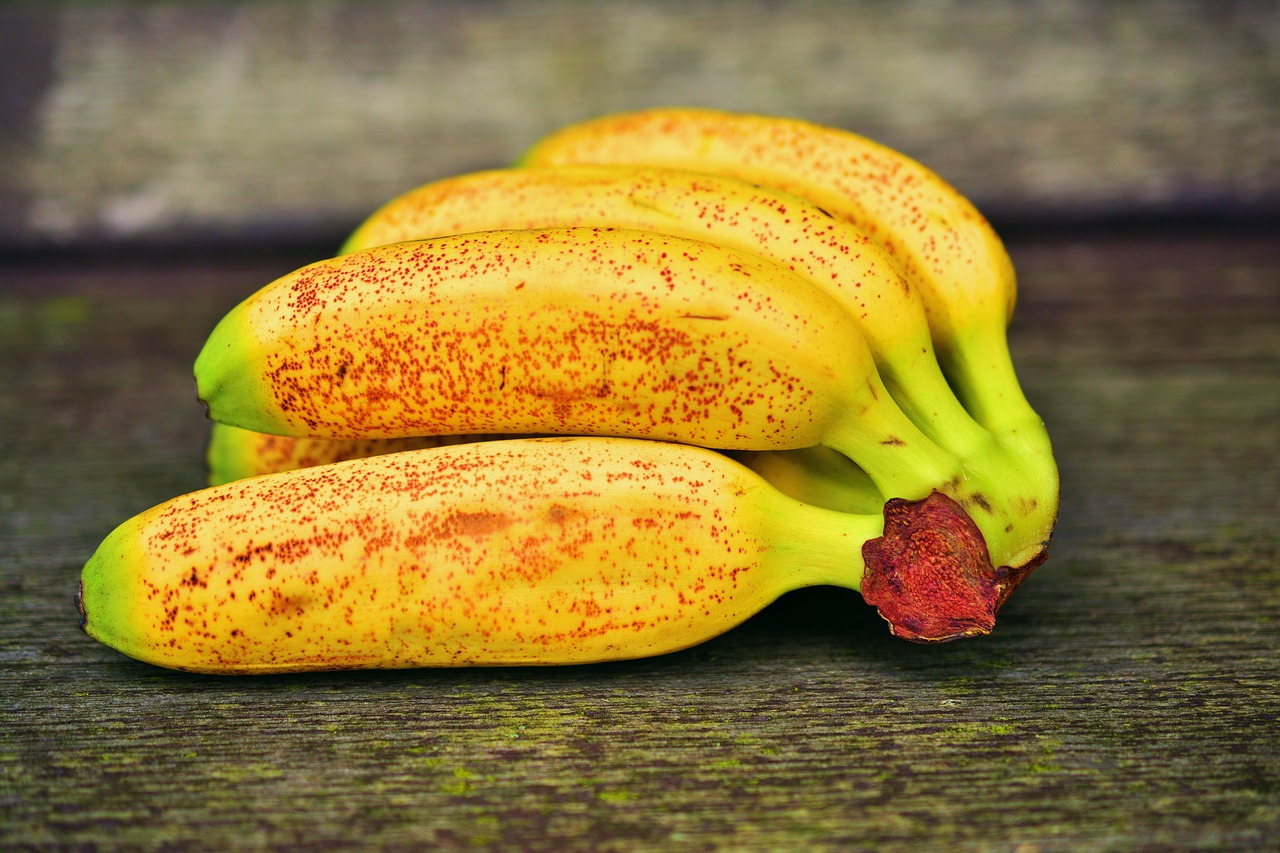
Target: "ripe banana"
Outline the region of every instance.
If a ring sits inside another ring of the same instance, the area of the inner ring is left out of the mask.
[[[989,437],[961,406],[938,367],[922,302],[890,257],[858,229],[797,196],[728,177],[653,166],[583,165],[526,169],[498,169],[455,176],[421,186],[387,203],[359,226],[342,247],[343,253],[395,242],[490,230],[589,226],[633,229],[703,240],[758,255],[788,268],[826,290],[852,315],[891,394],[912,420],[936,443],[962,456],[983,450]]]
[[[484,232],[381,246],[316,263],[279,279],[242,303],[218,324],[196,360],[197,390],[214,420],[259,432],[327,438],[381,438],[444,434],[509,433],[602,434],[666,439],[722,449],[793,449],[827,443],[862,466],[884,493],[918,500],[937,487],[965,502],[977,492],[955,460],[917,429],[889,397],[853,321],[824,291],[776,264],[711,243],[623,229],[572,228]]]
[[[648,109],[589,121],[553,132],[521,157],[519,166],[534,167],[580,163],[651,164],[728,175],[791,192],[858,226],[890,254],[921,294],[940,362],[961,402],[977,421],[997,437],[1034,496],[1023,498],[1027,521],[1039,531],[1011,561],[1017,567],[1041,561],[1058,511],[1058,475],[1045,425],[1027,401],[1015,376],[1005,332],[1017,298],[1014,268],[998,236],[972,204],[931,170],[898,152],[852,133],[799,120],[692,108]]]
[[[480,441],[517,438],[513,435],[448,436],[372,439],[320,439],[273,435],[213,422],[206,457],[208,469],[207,485],[220,485],[241,479],[399,451]],[[844,455],[823,446],[789,451],[728,451],[727,455],[755,471],[786,495],[816,505],[847,512],[881,513],[885,500],[867,474]]]
[[[885,517],[834,512],[795,501],[722,454],[685,445],[631,439],[574,437],[478,442],[386,454],[233,482],[174,498],[124,522],[107,536],[83,568],[78,599],[83,630],[103,643],[141,661],[175,669],[226,674],[433,666],[584,663],[661,654],[694,645],[737,625],[787,591],[812,584],[859,588],[895,629],[915,639],[938,640],[989,632],[1006,590],[986,573],[970,579],[958,568],[971,565],[981,540],[964,513],[937,493],[918,503],[897,503]],[[930,559],[913,561],[900,555],[924,542],[912,525],[924,524]]]

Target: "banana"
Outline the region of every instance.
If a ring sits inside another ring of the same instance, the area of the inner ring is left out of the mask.
[[[163,667],[207,673],[242,674],[362,668],[583,663],[663,654],[703,642],[739,624],[787,591],[815,584],[860,589],[895,631],[917,640],[941,640],[990,632],[1004,589],[981,574],[972,585],[957,584],[982,539],[959,507],[936,493],[917,503],[897,503],[886,517],[834,512],[787,498],[748,469],[720,454],[696,447],[633,439],[574,437],[479,442],[397,452],[242,480],[179,496],[126,520],[107,536],[82,569],[78,601],[82,627],[91,637],[133,658]],[[929,577],[870,573],[863,553],[890,567],[903,547],[919,549],[921,540],[902,523],[924,522],[932,533],[930,559],[914,564],[935,573]]]
[[[1013,566],[1030,566],[1042,560],[1058,512],[1058,474],[1045,425],[1028,402],[1015,375],[1005,333],[1017,299],[1014,267],[998,236],[972,204],[931,170],[899,152],[852,133],[800,120],[693,108],[649,109],[595,119],[555,131],[528,150],[517,165],[535,167],[581,163],[650,164],[728,175],[791,192],[858,226],[889,254],[920,292],[941,366],[968,412],[1001,443],[1026,486],[1019,500],[1025,512],[1023,524],[1039,531],[1010,559]]]
[[[602,434],[664,439],[723,449],[793,449],[827,444],[861,465],[884,493],[916,500],[939,488],[962,502],[980,497],[980,482],[969,482],[957,461],[916,428],[889,396],[852,319],[824,291],[776,264],[728,248],[689,239],[622,229],[569,228],[483,232],[379,246],[309,265],[272,283],[234,309],[216,327],[195,362],[198,393],[215,421],[270,434],[349,439],[488,433]]]
[[[477,231],[587,226],[635,229],[702,240],[760,255],[800,274],[827,291],[852,315],[887,388],[904,411],[934,442],[961,456],[981,453],[989,443],[989,436],[960,405],[937,364],[921,298],[887,255],[860,230],[795,195],[727,177],[653,166],[584,165],[525,169],[497,169],[455,176],[421,186],[390,201],[360,225],[341,248],[344,253],[389,243]]]

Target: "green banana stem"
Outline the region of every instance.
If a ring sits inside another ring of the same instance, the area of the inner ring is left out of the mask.
[[[935,490],[946,495],[974,520],[993,565],[1021,567],[1038,559],[1045,549],[1056,516],[1057,474],[1042,424],[1011,426],[1001,435],[981,431],[964,455],[952,454],[929,439],[891,400],[868,404],[865,397],[859,405],[851,405],[842,419],[828,430],[827,446],[851,458],[871,477],[880,493],[891,499],[921,500]],[[883,390],[870,397],[888,394]]]
[[[842,421],[833,425],[825,444],[849,458],[869,474],[879,492],[887,497],[921,499],[935,489],[945,490],[961,476],[961,465],[956,457],[936,445],[907,419],[899,416],[896,423],[880,423],[875,410],[864,412],[851,409]]]
[[[1015,567],[1034,564],[1043,559],[1056,520],[1059,502],[1059,475],[1046,425],[1025,396],[1015,373],[1004,324],[994,321],[977,326],[939,350],[939,360],[961,403],[992,435],[1003,472],[1002,477],[1022,535],[1013,549],[1004,555],[1004,565]]]
[[[976,421],[959,401],[932,353],[925,353],[907,369],[901,369],[897,363],[880,363],[881,376],[891,396],[911,421],[934,443],[964,460],[989,452],[993,436],[983,425]]]
[[[816,447],[779,451],[726,451],[728,455],[756,472],[781,492],[802,502],[837,511],[856,514],[880,514],[886,501],[869,475],[862,468],[842,454],[827,447]]]
[[[1004,325],[994,320],[967,330],[965,335],[939,347],[939,360],[956,396],[975,421],[993,434],[999,435],[1010,430],[1043,423],[1026,398],[1016,375]]]

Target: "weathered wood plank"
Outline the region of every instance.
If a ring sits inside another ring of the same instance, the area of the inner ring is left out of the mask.
[[[1198,239],[1022,241],[1013,245],[1024,289],[1012,340],[1028,392],[1052,426],[1063,470],[1064,510],[1050,561],[1017,591],[992,637],[935,648],[897,642],[856,595],[817,589],[794,595],[720,640],[667,658],[584,668],[431,671],[224,679],[176,674],[129,661],[78,633],[71,598],[79,566],[112,525],[146,506],[200,485],[205,425],[191,390],[189,363],[214,320],[245,292],[311,257],[4,269],[0,304],[0,702],[0,846],[67,849],[92,845],[195,850],[233,847],[470,847],[537,850],[714,849],[1263,849],[1280,835],[1280,573],[1273,513],[1279,502],[1280,243],[1219,235]]]
[[[554,126],[606,112],[674,102],[798,116],[857,130],[910,153],[939,171],[993,215],[1061,218],[1116,212],[1276,212],[1280,207],[1280,6],[1272,2],[1021,2],[1004,0],[958,3],[821,0],[707,0],[697,3],[593,3],[582,0],[479,2],[163,3],[120,1],[72,4],[18,3],[0,10],[0,247],[87,240],[304,239],[319,233],[335,241],[376,206],[420,182],[465,170],[505,164]]]

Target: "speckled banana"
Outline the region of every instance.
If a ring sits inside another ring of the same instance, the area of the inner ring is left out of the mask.
[[[421,186],[385,204],[355,230],[343,247],[346,252],[394,242],[497,229],[592,226],[635,229],[702,240],[759,255],[782,265],[824,288],[849,312],[871,352],[884,383],[904,411],[933,441],[962,456],[982,448],[988,436],[960,405],[937,364],[924,309],[917,291],[905,280],[894,261],[863,232],[796,195],[728,177],[655,166],[580,165],[542,168],[492,170],[455,176]]]
[[[1038,531],[1011,560],[1010,566],[1030,566],[1042,559],[1058,510],[1058,475],[1045,425],[1026,400],[1015,375],[1005,332],[1017,296],[1014,268],[998,236],[972,204],[931,170],[898,152],[852,133],[799,120],[690,108],[650,109],[592,120],[554,132],[527,152],[519,164],[530,167],[582,163],[654,164],[724,174],[789,191],[860,227],[889,253],[920,292],[941,364],[966,409],[1001,442],[1029,487],[1024,499],[1025,517]]]
[[[322,439],[272,435],[213,422],[206,454],[208,485],[222,485],[236,480],[405,450],[518,437],[511,435],[490,435],[426,436],[378,439]],[[860,467],[836,451],[820,446],[788,451],[726,451],[728,455],[760,474],[773,486],[793,498],[835,510],[860,513],[879,513],[886,501],[868,475]]]
[[[206,452],[207,485],[220,485],[241,479],[405,450],[485,440],[510,439],[514,435],[442,436],[372,439],[323,439],[273,435],[214,422]],[[779,490],[793,498],[836,510],[861,513],[880,512],[886,499],[863,469],[836,451],[820,446],[788,451],[725,451],[733,458],[760,474]]]
[[[748,469],[713,451],[676,444],[629,439],[574,437],[482,442],[399,452],[232,482],[174,498],[124,522],[107,536],[83,568],[78,599],[83,630],[99,641],[140,661],[193,672],[243,674],[363,668],[582,663],[663,654],[705,641],[742,622],[788,590],[818,584],[860,588],[888,620],[908,623],[917,637],[942,639],[990,631],[1002,590],[988,585],[961,591],[951,618],[938,622],[928,617],[938,595],[924,587],[925,614],[916,613],[911,592],[863,568],[892,562],[901,544],[915,539],[895,515],[837,513],[789,499]],[[937,541],[932,563],[949,579],[948,564],[967,565],[980,538],[959,508],[937,494],[899,510],[955,535]]]
[[[916,427],[889,396],[851,317],[824,291],[779,265],[723,246],[665,235],[620,229],[569,228],[482,232],[380,246],[309,265],[270,284],[229,313],[214,330],[195,363],[198,391],[214,420],[259,432],[327,438],[387,438],[443,434],[508,433],[601,434],[665,439],[721,449],[794,449],[826,444],[863,466],[884,494],[918,500],[938,488],[963,503],[979,495],[982,485]]]

